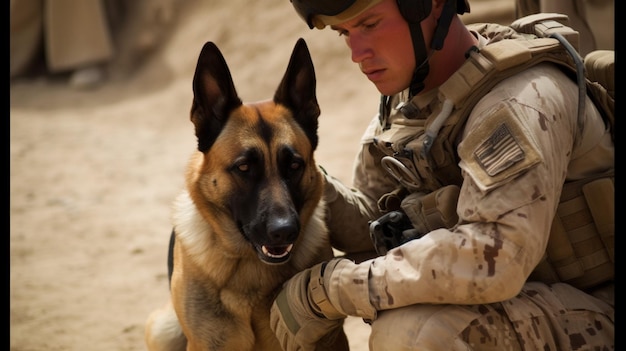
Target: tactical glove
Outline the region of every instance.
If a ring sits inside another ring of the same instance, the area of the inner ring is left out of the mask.
[[[340,297],[344,292],[353,291],[357,302],[366,301],[366,315],[373,318],[375,311],[369,302],[367,290],[367,265],[360,267],[365,267],[365,278],[360,278],[364,270],[349,260],[345,259],[334,259],[326,263],[318,264],[297,274],[284,284],[283,289],[278,295],[271,308],[270,325],[284,351],[312,351],[322,344],[332,344],[338,335],[342,333],[343,321],[347,315],[358,315],[354,303],[347,301],[348,297]],[[353,274],[354,279],[361,279],[361,286],[355,287],[351,280],[342,279],[343,273]],[[342,287],[343,281],[350,282],[348,287]],[[329,289],[335,290],[334,294],[329,294]]]

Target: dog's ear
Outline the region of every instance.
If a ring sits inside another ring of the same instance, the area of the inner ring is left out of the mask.
[[[304,39],[300,38],[297,42],[293,51],[285,74],[275,93],[274,100],[276,103],[284,105],[292,111],[294,117],[305,132],[310,140],[313,149],[317,148],[318,140],[317,132],[318,124],[318,118],[320,114],[320,109],[316,97],[316,78],[313,63],[308,48]]]
[[[191,120],[194,124],[198,143],[198,150],[204,152],[208,150],[214,142],[225,124],[231,111],[243,103],[236,92],[230,71],[221,52],[213,42],[206,42],[203,47],[199,56],[193,80],[193,89],[194,97],[191,110]]]

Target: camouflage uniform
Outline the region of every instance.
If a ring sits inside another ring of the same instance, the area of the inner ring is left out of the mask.
[[[371,350],[537,350],[614,350],[614,310],[611,298],[604,301],[564,283],[548,284],[526,281],[543,256],[563,185],[566,180],[580,179],[612,170],[614,166],[614,145],[604,120],[588,98],[582,131],[577,131],[578,86],[553,65],[544,62],[504,80],[482,98],[471,112],[456,147],[461,160],[462,182],[456,211],[459,217],[458,224],[449,229],[436,229],[381,256],[362,262],[350,272],[334,272],[338,277],[328,289],[345,309],[372,322]],[[334,246],[355,257],[373,249],[368,232],[367,222],[382,215],[376,203],[381,196],[394,190],[399,183],[380,166],[382,156],[394,155],[394,144],[407,142],[419,127],[418,121],[438,112],[442,109],[436,88],[419,96],[417,101],[422,110],[416,119],[409,120],[393,107],[406,99],[406,91],[392,97],[390,116],[375,116],[362,139],[362,148],[357,158],[354,171],[354,189],[349,189],[327,175],[326,198],[330,207],[329,226]],[[480,36],[480,46],[488,45],[488,39]],[[345,278],[354,284],[338,284]]]

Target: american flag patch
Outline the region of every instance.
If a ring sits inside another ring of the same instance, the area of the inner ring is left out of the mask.
[[[524,151],[511,133],[508,127],[503,123],[492,133],[490,137],[486,140],[475,150],[474,155],[477,161],[489,176],[494,176],[502,172],[516,163],[524,159],[525,156]]]

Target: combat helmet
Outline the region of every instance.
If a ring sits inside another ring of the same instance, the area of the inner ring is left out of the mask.
[[[328,25],[338,24],[350,20],[383,0],[290,0],[299,16],[307,23],[310,29],[316,28],[321,29]],[[428,74],[429,68],[426,46],[420,24],[430,13],[432,8],[432,0],[396,0],[401,14],[409,25],[414,51],[416,66],[411,82],[410,91],[411,97],[419,92],[424,88],[423,81]],[[451,21],[455,13],[460,14],[470,12],[469,0],[447,0],[434,33],[430,48],[434,50],[441,50]]]

